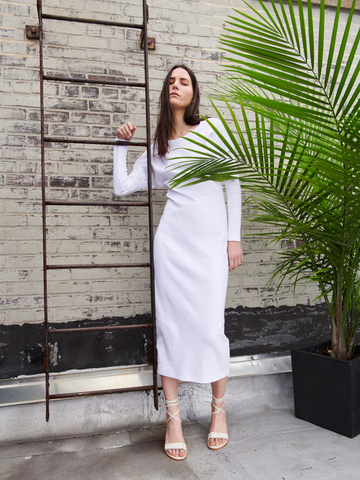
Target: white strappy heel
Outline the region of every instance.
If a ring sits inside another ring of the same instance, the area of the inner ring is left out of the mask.
[[[217,450],[225,447],[228,443],[228,434],[224,433],[216,432],[210,432],[208,435],[207,444],[208,448],[212,450]],[[212,397],[212,404],[215,410],[215,411],[212,412],[212,415],[219,413],[223,413],[226,417],[226,412],[223,410],[224,406],[220,407],[217,406],[216,403],[220,403],[224,401],[225,395],[222,399],[217,399],[213,394]],[[216,438],[220,439],[224,439],[227,441],[226,442],[220,445],[210,445],[209,442],[210,439],[216,439]]]
[[[177,461],[181,461],[185,459],[187,456],[187,448],[185,443],[179,442],[177,443],[173,443],[165,444],[164,449],[167,456],[172,459]],[[181,423],[181,419],[175,416],[180,412],[180,408],[173,414],[170,413],[168,409],[170,407],[178,406],[178,396],[176,399],[172,400],[169,401],[165,399],[166,411],[169,417],[167,419],[167,424],[171,419],[175,419]],[[173,449],[185,450],[186,454],[185,455],[180,457],[178,456],[171,455],[168,451],[169,450],[175,450]]]

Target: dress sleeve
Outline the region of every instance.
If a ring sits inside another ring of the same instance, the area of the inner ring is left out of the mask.
[[[225,182],[225,184],[227,195],[227,201],[228,223],[228,241],[241,241],[241,188],[239,180],[231,180]]]
[[[123,145],[115,145],[114,148],[113,182],[114,191],[117,196],[123,196],[141,190],[148,190],[147,171],[147,152],[146,150],[135,163],[132,171],[128,176],[127,172],[126,159],[128,147]]]
[[[241,188],[239,180],[235,179],[224,182],[225,184],[227,196],[228,229],[228,241],[241,241],[241,208],[242,204],[241,197]],[[214,125],[227,140],[230,143],[232,143],[222,123],[219,119],[209,119]],[[213,131],[218,143],[219,139]],[[228,150],[225,145],[221,145],[227,150]]]

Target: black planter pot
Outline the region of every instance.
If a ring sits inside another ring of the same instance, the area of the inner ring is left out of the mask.
[[[295,404],[295,416],[319,426],[348,437],[352,438],[360,433],[360,357],[349,361],[329,357],[314,353],[319,348],[330,346],[330,342],[324,342],[317,345],[302,348],[291,351]],[[356,346],[356,352],[360,354],[360,346]]]

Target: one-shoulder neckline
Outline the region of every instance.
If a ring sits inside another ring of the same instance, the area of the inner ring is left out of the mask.
[[[196,131],[201,125],[204,121],[201,121],[195,128],[189,131],[189,132],[182,136],[178,137],[174,139],[171,139],[168,141],[172,142],[183,139],[185,137]]]

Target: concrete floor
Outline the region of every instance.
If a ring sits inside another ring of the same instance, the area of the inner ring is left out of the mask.
[[[358,477],[360,469],[360,436],[350,439],[315,426],[294,417],[291,392],[291,376],[282,374],[255,379],[251,378],[236,379],[229,381],[227,396],[227,414],[230,440],[227,447],[217,452],[210,451],[206,446],[206,438],[208,431],[210,402],[207,388],[190,384],[180,386],[180,404],[182,412],[184,434],[188,449],[188,458],[182,462],[171,461],[163,452],[163,445],[165,428],[159,417],[164,414],[162,402],[160,412],[140,426],[129,421],[128,427],[117,431],[108,427],[106,431],[92,435],[41,439],[37,433],[31,441],[10,443],[3,443],[0,449],[0,480],[7,480],[111,480],[163,480],[201,480],[205,479],[234,480],[293,480],[297,479],[338,480]],[[29,438],[29,432],[25,432],[27,425],[24,421],[24,437]],[[56,406],[52,406],[54,418],[56,416]],[[252,391],[252,401],[247,393]]]

